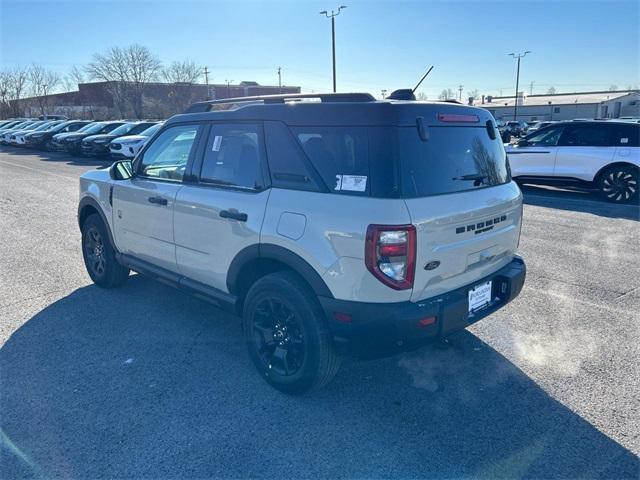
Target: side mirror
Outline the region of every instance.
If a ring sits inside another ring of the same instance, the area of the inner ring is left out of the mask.
[[[518,141],[517,144],[520,147],[526,147],[530,145],[529,141],[526,140],[526,139],[522,139]]]
[[[111,179],[116,180],[125,180],[130,179],[133,175],[133,166],[131,160],[121,160],[116,162],[109,168],[109,172]]]

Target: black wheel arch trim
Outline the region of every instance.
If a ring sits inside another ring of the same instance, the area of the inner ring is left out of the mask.
[[[110,224],[107,219],[107,218],[99,204],[93,197],[85,196],[80,201],[78,207],[77,219],[79,228],[82,229],[81,219],[82,212],[84,208],[89,206],[96,210],[103,222],[106,230],[108,234],[110,242],[115,251],[115,244],[113,236],[110,228]]]
[[[249,246],[240,251],[234,258],[229,267],[227,274],[227,289],[233,294],[237,294],[239,277],[245,264],[257,259],[268,259],[280,262],[288,267],[306,280],[316,295],[331,298],[335,298],[322,278],[314,268],[304,259],[295,253],[283,247],[277,245],[264,243]]]

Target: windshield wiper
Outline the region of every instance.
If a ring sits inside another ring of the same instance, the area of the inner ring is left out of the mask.
[[[464,175],[457,177],[453,177],[452,180],[475,181],[484,180],[488,178],[488,176],[487,175],[477,174],[466,174],[468,175]]]

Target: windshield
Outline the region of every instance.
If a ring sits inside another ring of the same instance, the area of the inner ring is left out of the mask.
[[[120,136],[125,135],[131,131],[136,125],[137,124],[132,123],[128,123],[120,126],[112,130],[111,133],[112,135],[116,135]]]
[[[62,121],[64,122],[57,123],[53,126],[51,128],[49,131],[54,132],[56,132],[66,127],[66,126],[71,124],[75,122],[72,121]]]
[[[43,131],[47,130],[51,128],[57,124],[57,122],[47,122],[43,124],[34,129],[34,131]]]
[[[102,128],[100,129],[98,133],[105,134],[109,133],[113,131],[121,125],[123,124],[119,123],[106,123],[108,124],[104,124]]]
[[[435,126],[429,128],[429,141],[421,140],[415,127],[406,127],[398,128],[398,150],[401,173],[401,186],[404,197],[418,197],[459,192],[506,183],[510,181],[504,148],[499,138],[491,140],[485,127],[443,127]]]
[[[92,129],[93,127],[97,125],[101,125],[101,123],[99,122],[91,122],[93,123],[89,123],[76,131],[75,133],[85,133]]]
[[[86,133],[91,134],[100,132],[105,126],[106,124],[102,122],[95,122],[82,129],[79,130],[78,133],[83,132],[81,133]]]
[[[158,123],[148,128],[140,133],[139,135],[149,137],[153,135],[162,127],[162,123]]]

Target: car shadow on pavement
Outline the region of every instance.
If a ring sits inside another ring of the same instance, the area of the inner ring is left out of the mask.
[[[50,162],[56,162],[65,163],[71,165],[79,165],[101,167],[108,167],[114,162],[107,158],[84,157],[71,155],[63,152],[49,152],[31,149],[25,149],[17,147],[8,147],[4,146],[1,151],[8,153],[13,156],[26,156],[35,157],[41,161]]]
[[[520,186],[525,204],[544,207],[581,212],[611,218],[619,218],[640,221],[640,206],[631,204],[616,204],[608,202],[598,197],[597,191],[579,186],[572,187],[568,186],[561,188],[526,184]]]
[[[0,466],[3,478],[30,476],[83,478],[109,477],[190,478],[304,477],[417,478],[432,477],[637,478],[640,464],[636,456],[549,395],[506,358],[466,330],[457,334],[447,343],[439,343],[408,354],[375,361],[347,361],[333,383],[321,391],[301,397],[286,396],[268,387],[257,375],[246,354],[238,319],[187,295],[135,274],[123,288],[107,291],[94,286],[80,288],[36,314],[11,336],[0,351],[1,397]]]

